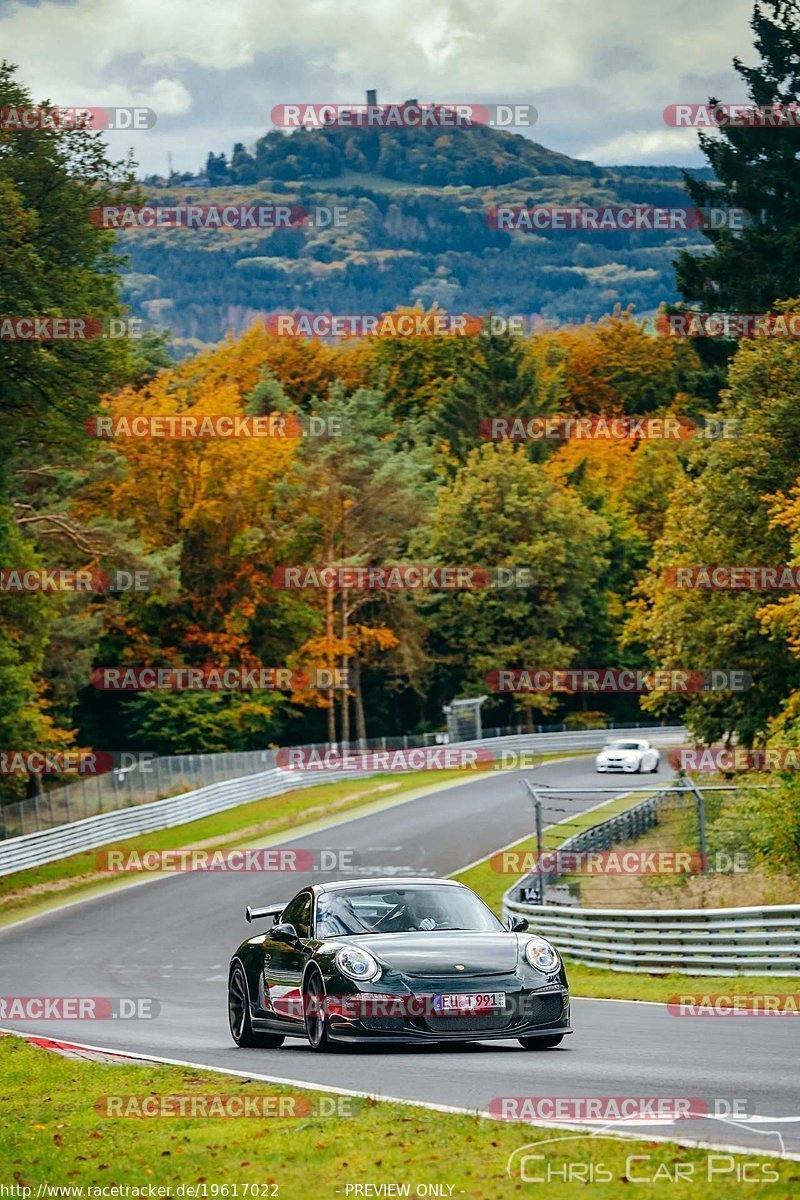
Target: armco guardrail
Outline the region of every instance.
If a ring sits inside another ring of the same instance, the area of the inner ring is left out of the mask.
[[[234,779],[229,779],[164,799],[115,810],[28,834],[0,841],[0,876],[29,867],[41,865],[124,838],[175,826],[254,800],[280,794],[293,789],[342,778],[342,772],[336,770],[290,771],[277,768]],[[504,752],[509,766],[513,757],[525,753],[546,753],[563,749],[590,749],[600,747],[616,731],[607,729],[564,733],[517,735],[459,743],[460,748],[491,747],[502,766]],[[652,732],[662,744],[678,743],[686,737],[685,730],[679,727],[659,727]],[[347,771],[348,778],[356,777],[356,773]],[[359,776],[375,773],[364,771]]]
[[[690,975],[800,975],[800,905],[789,905],[719,909],[645,910],[585,909],[554,905],[538,906],[504,900],[504,914],[525,915],[529,920],[531,929],[550,939],[566,956],[587,964],[619,971],[657,974],[678,973]]]
[[[0,805],[0,838],[8,839],[138,804],[145,804],[187,791],[265,771],[277,766],[274,750],[264,750],[160,756],[132,751],[113,755],[114,767],[100,774],[88,774],[68,785],[49,789],[39,794]],[[447,735],[439,732],[369,738],[358,747],[367,751],[408,750],[447,744]],[[479,744],[487,744],[488,740],[523,735],[568,733],[567,726],[562,724],[523,730],[520,726],[484,730]],[[616,731],[655,727],[655,722],[639,722],[634,724],[620,723]],[[328,743],[316,743],[304,748],[323,754],[331,748]]]
[[[537,888],[526,886],[527,876],[515,882],[503,896],[503,915],[525,915],[534,931],[547,937],[568,957],[593,966],[625,972],[645,972],[650,974],[723,975],[800,975],[800,905],[707,909],[665,909],[647,910],[589,909],[571,905],[530,903]],[[637,836],[659,821],[664,790],[626,811],[581,832],[558,846],[559,851],[603,850]]]
[[[37,866],[118,840],[180,825],[248,802],[281,794],[286,791],[321,783],[321,771],[289,772],[277,769],[216,784],[151,803],[113,811],[27,835],[0,842],[0,877],[28,867]]]
[[[134,805],[145,804],[209,785],[262,772],[276,767],[275,753],[271,749],[230,753],[191,754],[161,757],[130,752],[115,756],[117,761],[111,769],[97,775],[89,774],[68,785],[48,790],[38,795],[0,806],[0,837],[6,840]]]

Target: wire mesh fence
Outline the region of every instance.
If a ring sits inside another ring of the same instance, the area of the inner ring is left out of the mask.
[[[119,765],[103,774],[83,776],[69,785],[52,788],[37,795],[0,804],[0,840],[25,835],[111,811],[159,800],[212,784],[269,770],[276,766],[276,752],[272,749],[239,752],[160,756],[132,752],[119,756]],[[402,750],[446,744],[449,740],[446,732],[433,732],[374,738],[349,745],[360,750]],[[570,732],[570,723],[544,725],[496,727],[482,730],[482,740],[534,733],[539,734]],[[614,729],[657,728],[660,723],[643,721],[635,723],[614,723]],[[312,743],[305,748],[322,752],[346,749],[341,743]]]
[[[75,783],[0,807],[0,835],[6,839],[47,829],[110,811],[131,807],[187,792],[210,784],[269,770],[275,766],[275,752],[269,750],[222,754],[204,754],[160,757],[128,755],[137,761],[116,767],[100,775],[84,776]]]
[[[730,785],[703,786],[681,779],[666,787],[643,789],[621,800],[610,801],[610,807],[622,808],[609,816],[577,810],[577,794],[559,796],[559,806],[565,815],[541,835],[525,875],[508,894],[521,903],[572,905],[594,909],[647,909],[780,903],[783,878],[757,852],[753,837],[754,789]],[[545,796],[551,813],[554,788],[535,792],[537,805]],[[581,789],[582,797],[591,789]]]

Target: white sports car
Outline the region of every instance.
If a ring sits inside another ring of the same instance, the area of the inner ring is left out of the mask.
[[[596,757],[596,771],[601,772],[616,770],[628,773],[645,772],[658,772],[660,763],[660,752],[644,739],[626,739],[609,742]]]

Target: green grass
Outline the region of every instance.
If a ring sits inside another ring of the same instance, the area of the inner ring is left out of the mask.
[[[363,779],[347,778],[244,804],[201,819],[88,851],[41,866],[22,870],[0,878],[0,926],[14,919],[97,891],[129,884],[134,875],[109,876],[98,869],[98,854],[114,848],[139,851],[205,847],[219,849],[262,842],[287,830],[309,832],[308,824],[326,822],[352,810],[387,805],[416,794],[423,795],[447,785],[469,782],[482,776],[488,780],[493,773],[456,769],[378,775]],[[563,753],[537,756],[539,763],[570,756]]]
[[[386,804],[451,783],[464,782],[473,777],[470,771],[436,771],[332,782],[247,804],[190,823],[103,848],[123,847],[129,850],[168,849],[206,845],[219,849],[258,841],[366,806]],[[705,977],[677,975],[661,976],[605,970],[566,959],[573,994],[586,997],[662,1001],[680,993],[756,995],[766,992],[800,993],[800,977]],[[97,849],[70,858],[0,878],[0,924],[109,887],[124,886],[136,877],[128,875],[111,879],[97,871]],[[518,875],[497,872],[489,858],[454,876],[478,892],[498,914],[501,909],[502,894]],[[597,812],[574,814],[567,827],[556,824],[544,833],[545,849],[555,849],[568,836],[636,803],[639,795],[613,798]],[[535,853],[536,845],[534,837],[521,840],[512,848],[522,853]],[[540,758],[542,762],[575,755],[561,753]]]
[[[466,782],[473,778],[473,772],[453,771],[422,771],[398,775],[383,775],[362,779],[347,779],[293,791],[241,805],[195,821],[104,846],[102,850],[122,848],[140,851],[202,846],[222,848],[245,844],[344,813],[371,804],[389,803],[417,792],[423,793],[447,783]],[[5,918],[82,895],[99,887],[120,886],[130,882],[132,875],[111,878],[98,870],[98,857],[101,847],[41,866],[18,871],[0,878],[0,924]]]
[[[493,855],[466,870],[457,873],[454,877],[479,893],[492,909],[499,914],[502,907],[502,896],[515,880],[527,872],[523,870],[499,871],[493,863]],[[616,813],[632,807],[643,798],[644,793],[632,793],[628,795],[611,798],[600,810],[572,814],[569,819],[544,831],[543,844],[545,850],[554,850],[569,837],[606,819]],[[510,848],[511,852],[534,856],[538,847],[535,835],[520,841]],[[531,823],[535,822],[531,805]]]
[[[565,957],[571,991],[574,996],[614,999],[630,999],[644,1001],[666,1002],[676,995],[734,995],[755,997],[765,994],[800,994],[800,976],[709,976],[677,974],[659,975],[620,972],[592,967]]]
[[[572,995],[583,997],[665,1002],[677,994],[730,994],[755,996],[767,993],[800,993],[800,977],[754,976],[692,976],[679,974],[657,975],[635,972],[628,973],[593,967],[564,956]],[[503,894],[523,872],[502,873],[496,869],[491,857],[453,876],[478,892],[497,914],[501,915]],[[544,832],[543,841],[545,850],[554,850],[569,836],[637,803],[643,795],[634,793],[627,796],[614,798],[600,810],[575,814],[566,822],[554,825]],[[522,854],[536,854],[536,836],[517,842],[511,849]]]
[[[532,1173],[598,1170],[600,1164],[611,1181],[591,1184],[593,1200],[609,1200],[628,1194],[630,1176],[661,1176],[646,1192],[672,1200],[714,1200],[745,1193],[757,1200],[785,1200],[800,1189],[800,1164],[748,1155],[732,1156],[664,1143],[586,1136],[530,1147],[536,1140],[565,1137],[565,1132],[454,1114],[437,1113],[410,1106],[328,1095],[177,1067],[105,1064],[64,1059],[11,1037],[0,1037],[0,1103],[10,1136],[0,1141],[0,1183],[35,1188],[41,1183],[64,1187],[163,1187],[173,1194],[180,1184],[206,1189],[206,1196],[234,1195],[233,1185],[268,1185],[255,1193],[285,1200],[346,1196],[346,1184],[409,1184],[412,1197],[418,1184],[452,1185],[452,1196],[488,1200],[535,1195],[533,1184],[505,1174],[509,1155],[525,1146],[548,1161],[528,1164]],[[206,1096],[219,1094],[247,1099],[284,1097],[283,1106],[297,1104],[298,1116],[125,1118],[98,1113],[110,1097]],[[583,1183],[556,1178],[546,1186],[547,1200],[572,1200],[585,1191]],[[777,1178],[737,1189],[735,1172],[743,1161],[751,1162],[750,1177],[764,1170]],[[331,1110],[338,1103],[347,1115],[325,1116],[307,1107],[322,1102]],[[692,1179],[670,1183],[680,1163]],[[726,1173],[708,1184],[709,1163]]]

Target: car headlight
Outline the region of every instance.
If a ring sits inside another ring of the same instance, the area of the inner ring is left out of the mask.
[[[542,938],[535,937],[528,940],[525,947],[525,954],[528,962],[536,969],[545,972],[552,972],[559,966],[560,960],[557,952],[551,944]]]
[[[353,947],[346,947],[339,950],[335,956],[336,966],[347,976],[358,981],[368,981],[376,979],[380,976],[380,966],[371,954],[362,949]]]

